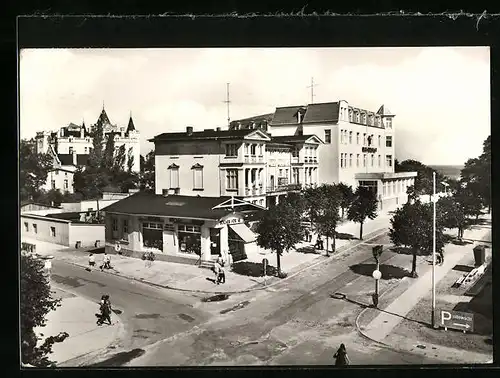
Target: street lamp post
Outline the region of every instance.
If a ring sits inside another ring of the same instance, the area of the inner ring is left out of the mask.
[[[372,248],[372,252],[374,259],[375,257],[376,265],[376,269],[373,271],[372,276],[375,280],[375,291],[373,295],[373,304],[376,309],[378,307],[379,289],[379,281],[381,277],[380,266],[380,257],[383,251],[383,246],[381,245],[377,245]]]
[[[433,258],[432,259],[432,306],[431,323],[433,328],[435,328],[435,315],[436,309],[435,286],[435,276],[436,254],[436,174],[437,173],[433,172],[433,234],[432,239],[433,237],[432,254]]]

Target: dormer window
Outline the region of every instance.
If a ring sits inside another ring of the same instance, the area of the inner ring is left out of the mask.
[[[360,123],[360,113],[358,112],[356,112],[356,122],[359,123]]]
[[[366,114],[363,114],[362,117],[362,123],[365,124],[366,124]]]
[[[353,113],[351,109],[349,109],[349,122],[353,122]]]
[[[386,128],[390,128],[388,129],[392,128],[392,118],[386,118],[385,120]]]

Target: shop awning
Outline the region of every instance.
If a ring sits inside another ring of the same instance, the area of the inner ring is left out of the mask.
[[[257,235],[250,230],[245,224],[241,223],[240,224],[236,224],[230,225],[228,226],[239,236],[240,236],[245,243],[249,243],[254,241],[257,239]]]

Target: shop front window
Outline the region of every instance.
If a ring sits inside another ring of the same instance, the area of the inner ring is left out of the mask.
[[[201,227],[193,225],[178,225],[178,235],[180,251],[184,253],[194,254],[201,255]]]
[[[163,252],[163,224],[161,223],[147,222],[143,222],[142,226],[143,246],[149,248],[155,248]]]

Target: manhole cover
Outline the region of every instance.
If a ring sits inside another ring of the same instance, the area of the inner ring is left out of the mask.
[[[426,346],[424,345],[419,345],[421,344],[417,345],[417,348],[424,349],[426,349]]]
[[[207,298],[203,298],[202,301],[205,302],[215,302],[227,300],[229,297],[229,295],[227,294],[219,294]]]

